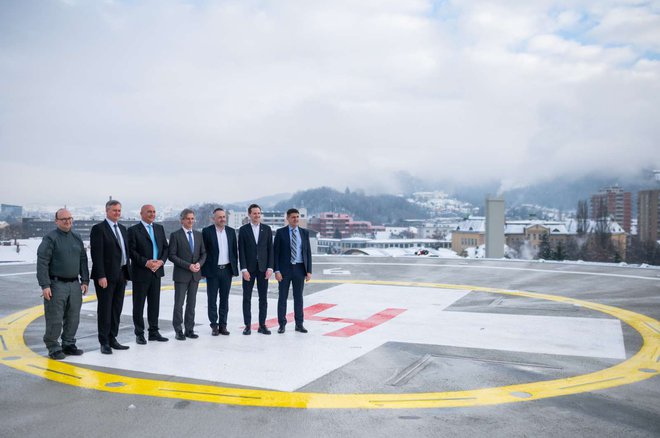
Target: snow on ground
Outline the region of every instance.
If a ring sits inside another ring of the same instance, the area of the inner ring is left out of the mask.
[[[17,239],[18,246],[16,245],[14,240],[4,241],[0,247],[0,263],[4,264],[9,263],[17,264],[22,263],[30,264],[32,263],[36,263],[37,257],[37,249],[42,240],[41,238],[36,238],[32,239]],[[6,246],[7,243],[11,243],[11,245]]]

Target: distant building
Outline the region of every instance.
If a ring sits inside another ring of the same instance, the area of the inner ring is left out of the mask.
[[[420,249],[427,248],[436,249],[449,247],[449,242],[432,239],[389,239],[381,240],[359,237],[351,237],[347,238],[318,238],[318,253],[323,254],[348,254],[353,253],[358,249],[387,249],[391,248],[412,249]]]
[[[485,244],[485,217],[476,217],[472,216],[458,223],[454,230],[452,230],[452,242],[451,249],[460,255],[465,250],[470,247],[476,247]]]
[[[6,222],[10,224],[16,224],[21,223],[23,212],[23,208],[22,206],[6,204],[0,204],[0,221]]]
[[[656,241],[660,240],[660,188],[653,190],[645,190],[638,192],[638,216],[637,233],[641,241]]]
[[[35,238],[44,237],[47,233],[56,228],[53,215],[53,220],[48,220],[32,218],[23,218],[22,223],[22,238]],[[83,240],[88,240],[93,226],[104,219],[89,219],[75,220],[74,218],[72,230],[80,235]],[[181,224],[179,220],[167,220],[162,222],[156,221],[164,227],[167,238],[169,238],[170,234],[180,228]],[[121,225],[128,227],[140,222],[139,220],[120,220]]]
[[[591,218],[595,220],[605,217],[609,217],[622,226],[627,233],[631,233],[632,209],[632,193],[624,191],[621,187],[616,185],[602,188],[600,192],[591,196]]]
[[[354,221],[351,215],[343,213],[325,212],[309,219],[308,226],[310,229],[318,232],[320,236],[329,238],[336,237],[347,238],[353,236],[373,237],[377,231],[385,231],[385,226],[373,225],[368,221]]]
[[[566,221],[549,221],[533,220],[505,221],[505,243],[508,247],[517,249],[525,245],[532,251],[538,251],[544,234],[548,235],[549,244],[554,248],[560,242],[564,245],[570,236],[577,236],[577,222],[574,218]],[[485,243],[485,217],[471,217],[458,224],[452,234],[452,244],[451,249],[460,255],[468,248],[479,247]],[[627,238],[625,230],[616,221],[608,220],[607,226],[610,233],[612,242],[622,255],[626,253]],[[587,224],[587,233],[593,233],[597,227],[597,221],[591,220]]]

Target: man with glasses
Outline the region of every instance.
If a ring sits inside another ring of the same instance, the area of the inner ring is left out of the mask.
[[[46,328],[43,339],[48,349],[48,354],[51,359],[62,360],[68,355],[83,355],[83,350],[77,348],[75,336],[78,328],[83,295],[87,294],[89,281],[88,261],[85,247],[80,236],[71,231],[73,220],[71,213],[62,207],[55,214],[55,221],[57,228],[46,235],[38,247],[37,274],[38,283],[42,289],[44,304]],[[62,341],[60,346],[59,340],[60,335]]]

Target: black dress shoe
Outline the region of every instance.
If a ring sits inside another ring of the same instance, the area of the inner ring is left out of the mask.
[[[278,329],[278,333],[282,334],[283,333],[285,332],[285,325],[280,325]]]
[[[56,360],[61,360],[66,358],[66,356],[61,350],[49,354],[49,358]]]
[[[136,343],[142,345],[148,344],[147,343],[147,342],[144,336],[145,335],[136,335]]]
[[[176,340],[185,341],[186,339],[185,334],[184,336],[183,332],[176,332],[175,338]]]
[[[62,351],[65,355],[72,355],[79,356],[83,354],[83,350],[76,347],[76,345],[66,345],[68,346],[63,346]]]
[[[215,327],[213,327],[212,330],[212,336],[217,336],[221,333],[220,332],[219,328]]]
[[[230,334],[230,332],[226,330],[226,325],[221,325],[219,329],[219,333],[226,336]]]
[[[295,331],[303,333],[308,333],[308,330],[303,327],[305,326],[299,325],[295,327]]]
[[[114,339],[110,341],[110,346],[112,349],[119,350],[126,350],[130,348],[129,346],[123,345],[118,343],[116,339]]]
[[[169,339],[165,337],[164,337],[158,332],[153,333],[149,334],[149,341],[167,342]]]
[[[193,339],[199,338],[199,336],[193,332],[191,331],[192,332],[188,332],[184,335],[187,337]]]
[[[271,333],[271,331],[265,326],[260,326],[258,329],[258,333],[261,333],[265,335],[270,335]]]
[[[111,347],[107,344],[102,344],[100,350],[102,354],[113,354]]]
[[[242,334],[245,335],[249,335],[251,334],[251,330],[249,326],[248,326],[243,330]]]

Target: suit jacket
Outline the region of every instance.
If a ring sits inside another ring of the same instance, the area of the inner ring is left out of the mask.
[[[187,282],[191,280],[199,281],[202,275],[201,271],[194,273],[188,269],[191,264],[198,263],[202,266],[204,265],[207,257],[202,235],[199,231],[193,231],[194,247],[194,251],[191,253],[187,235],[181,227],[178,231],[171,233],[169,245],[169,260],[174,263],[173,278],[173,282]]]
[[[92,263],[91,279],[97,279],[106,278],[108,282],[117,282],[124,279],[124,273],[122,273],[121,265],[122,253],[120,244],[117,239],[113,230],[105,219],[103,221],[93,226],[90,233],[90,248]],[[123,225],[119,224],[118,226],[124,242],[126,253],[127,270],[126,275],[130,277],[130,258],[128,254],[128,241],[127,230]]]
[[[279,271],[283,276],[287,276],[291,274],[292,267],[291,262],[291,245],[289,231],[289,227],[286,226],[277,230],[275,235],[274,246],[275,262],[274,260],[275,272]],[[312,260],[309,233],[305,228],[298,227],[303,263],[307,273],[312,273]]]
[[[263,272],[273,268],[273,242],[271,227],[260,223],[259,242],[255,241],[253,232],[250,223],[241,226],[239,230],[238,242],[240,263],[240,269],[247,269],[249,273]]]
[[[216,226],[213,224],[202,229],[202,234],[205,248],[207,252],[207,259],[202,269],[202,275],[205,277],[215,277],[217,273],[217,269],[219,253],[219,244],[216,231]],[[227,238],[229,262],[230,263],[233,276],[238,276],[238,250],[236,233],[234,229],[225,225],[225,231]]]
[[[164,268],[162,265],[155,273],[146,267],[147,261],[154,259],[152,241],[147,230],[141,222],[131,226],[128,230],[128,243],[131,262],[132,273],[131,277],[133,281],[148,281],[154,277],[164,277]],[[153,230],[158,252],[158,259],[165,263],[168,258],[168,244],[163,226],[153,222]]]

